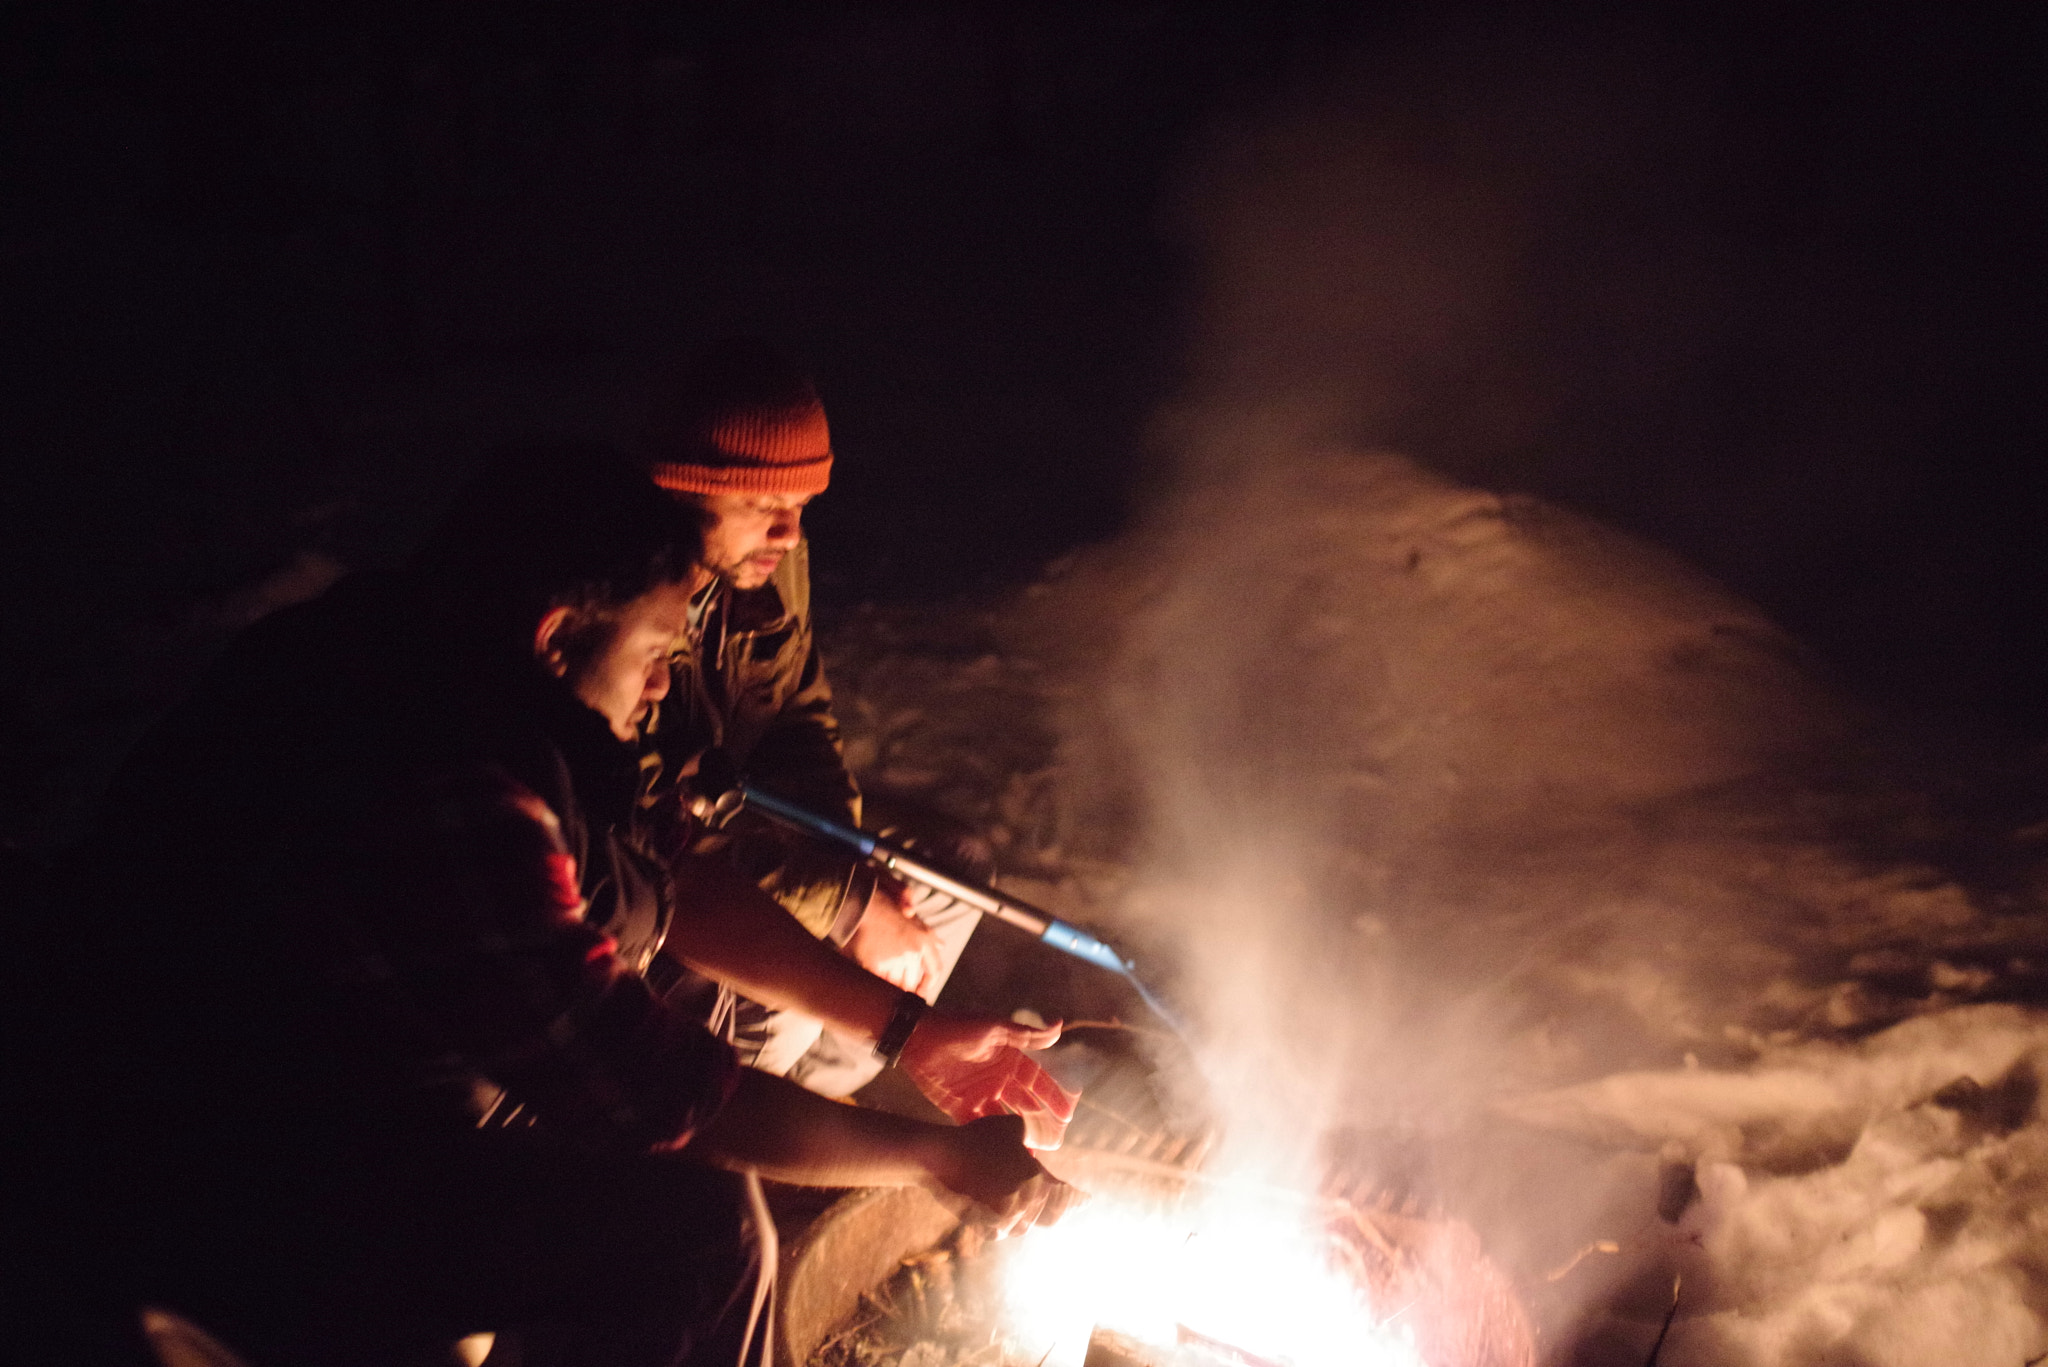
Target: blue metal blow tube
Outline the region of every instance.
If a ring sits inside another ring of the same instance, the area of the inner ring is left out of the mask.
[[[852,848],[890,873],[946,894],[1029,933],[1050,947],[1124,977],[1161,1021],[1177,1033],[1182,1033],[1178,1021],[1136,975],[1135,964],[1109,943],[1026,902],[946,874],[885,840],[829,819],[750,786],[739,785],[714,805],[719,818],[727,819],[738,810],[750,808],[793,829]]]
[[[1115,973],[1130,973],[1131,961],[1088,932],[1030,904],[946,874],[878,836],[846,826],[743,783],[736,790],[741,804],[794,829],[851,847],[890,872],[956,898],[1037,937],[1058,950]]]

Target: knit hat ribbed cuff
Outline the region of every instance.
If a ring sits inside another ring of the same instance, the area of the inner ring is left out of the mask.
[[[828,487],[833,458],[829,452],[820,458],[799,462],[733,462],[729,456],[719,464],[665,462],[652,465],[648,471],[656,484],[669,491],[702,494],[768,494],[817,495]]]

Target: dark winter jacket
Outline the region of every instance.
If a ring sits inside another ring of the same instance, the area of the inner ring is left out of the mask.
[[[661,871],[634,847],[639,763],[599,717],[517,651],[469,650],[414,585],[365,577],[261,623],[233,646],[185,705],[155,729],[126,766],[108,802],[106,899],[119,933],[124,1046],[161,1114],[205,1132],[469,1126],[483,1107],[517,1108],[591,1149],[635,1152],[682,1142],[722,1104],[738,1077],[729,1048],[657,998],[640,975],[658,949],[671,912]]]
[[[844,764],[838,726],[811,622],[808,543],[798,543],[762,588],[742,591],[715,584],[705,605],[697,637],[677,656],[670,696],[662,705],[654,739],[665,769],[687,786],[713,749],[748,782],[830,817],[858,825],[862,809],[859,790]],[[696,842],[701,853],[723,848],[812,931],[822,936],[832,930],[849,900],[865,901],[865,885],[856,886],[854,863],[838,852],[744,820],[738,829]]]

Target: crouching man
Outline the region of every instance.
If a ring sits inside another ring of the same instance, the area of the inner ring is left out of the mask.
[[[839,728],[811,617],[809,550],[800,521],[811,499],[826,491],[836,459],[825,409],[811,381],[789,358],[763,342],[735,338],[713,345],[671,376],[656,397],[638,449],[653,479],[702,520],[707,578],[694,603],[674,661],[674,682],[652,736],[669,781],[694,797],[715,799],[734,776],[852,827],[862,824],[862,796],[843,758]],[[917,999],[935,1002],[980,919],[976,909],[903,886],[837,850],[794,836],[745,813],[722,833],[698,833],[694,846],[759,880],[809,933]],[[880,1071],[871,1032],[794,982],[764,991],[726,975],[740,991],[735,1042],[747,1062],[829,1096],[850,1096]],[[985,1096],[913,1065],[909,1070],[929,1098],[958,1117],[996,1109],[1041,1112],[1054,1134],[1070,1119],[1073,1103],[1032,1061],[1013,1058],[990,1074],[1026,1079],[1006,1096]],[[1008,1044],[1036,1050],[1057,1041],[1058,1028],[1015,1032]],[[684,861],[678,877],[696,876]]]
[[[516,1332],[527,1363],[733,1363],[753,1301],[738,1170],[831,1185],[924,1183],[960,1194],[1011,1225],[1056,1214],[1066,1192],[1031,1159],[1010,1116],[949,1129],[841,1106],[736,1064],[731,1048],[659,996],[644,977],[685,906],[632,838],[638,725],[667,688],[669,656],[701,574],[697,526],[639,472],[586,449],[505,464],[470,488],[406,572],[357,578],[248,632],[131,758],[108,801],[99,903],[113,936],[100,1135],[119,1148],[89,1220],[113,1306],[160,1303],[200,1321],[256,1364],[408,1362],[475,1331]]]

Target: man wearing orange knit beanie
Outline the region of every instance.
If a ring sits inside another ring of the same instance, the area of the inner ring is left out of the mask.
[[[846,766],[811,623],[808,549],[799,525],[804,506],[828,485],[834,457],[825,411],[809,379],[766,343],[733,339],[704,351],[664,388],[640,447],[653,481],[698,509],[705,533],[705,562],[716,578],[692,608],[690,638],[677,652],[669,699],[662,705],[655,738],[667,779],[711,796],[734,776],[848,825],[860,825],[862,797]],[[869,971],[928,1001],[934,1000],[979,918],[973,910],[895,883],[838,851],[742,817],[732,829],[693,841],[695,853],[719,852],[764,887],[813,934],[830,940]],[[736,1042],[745,1060],[829,1095],[847,1096],[880,1070],[870,1050],[836,1036],[807,1013],[762,1007],[741,998],[736,1014]]]

